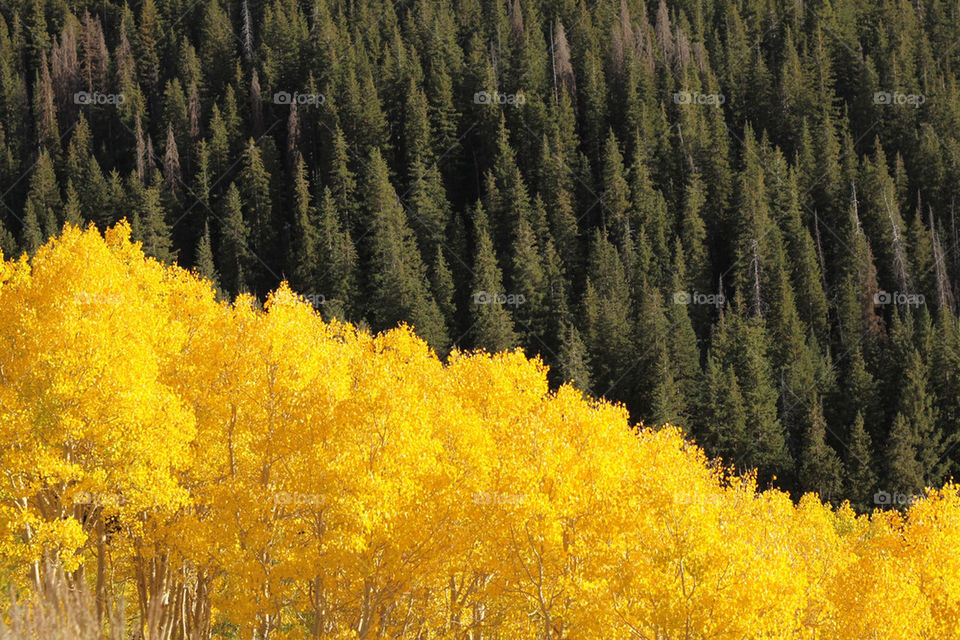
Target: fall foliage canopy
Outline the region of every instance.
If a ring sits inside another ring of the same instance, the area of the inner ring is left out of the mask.
[[[656,430],[630,425],[624,408],[591,400],[570,385],[551,392],[543,364],[517,353],[452,353],[444,363],[406,326],[375,336],[334,320],[329,322],[283,285],[260,310],[251,297],[219,302],[210,283],[183,269],[146,258],[124,223],[104,234],[68,226],[31,257],[0,263],[0,558],[6,577],[24,588],[40,588],[45,567],[54,562],[93,588],[102,607],[124,598],[148,637],[205,638],[228,627],[246,638],[844,638],[960,638],[960,497],[954,484],[932,492],[909,508],[858,516],[846,505],[833,509],[811,494],[796,503],[779,490],[758,491],[754,479],[730,474],[672,426]]]

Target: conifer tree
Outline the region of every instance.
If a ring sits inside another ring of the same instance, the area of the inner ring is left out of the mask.
[[[845,494],[859,511],[870,511],[874,507],[872,498],[876,485],[877,479],[872,460],[872,445],[870,437],[865,428],[863,415],[858,411],[848,430],[846,445],[846,459],[844,477]]]
[[[705,447],[708,454],[722,458],[726,464],[736,464],[739,470],[746,469],[748,464],[745,460],[750,444],[747,431],[747,416],[744,401],[733,365],[722,367],[708,354],[703,376],[701,390],[701,403],[694,424],[694,434],[698,443]]]
[[[239,191],[234,183],[230,183],[221,204],[220,220],[222,225],[219,236],[219,271],[222,283],[227,292],[232,295],[250,291],[249,281],[252,265],[255,259],[248,246],[249,229],[243,215],[243,205]]]
[[[318,259],[315,279],[325,301],[324,309],[325,313],[343,319],[353,318],[361,305],[358,296],[357,250],[346,226],[346,222],[329,187],[325,187],[319,205],[319,219],[316,226],[318,239],[317,251]]]
[[[601,217],[601,226],[609,230],[617,244],[621,246],[625,239],[632,237],[635,231],[632,227],[633,221],[633,212],[631,207],[629,186],[624,176],[625,172],[623,160],[616,137],[611,130],[608,134],[604,148],[604,156],[602,168]]]
[[[194,267],[197,273],[202,277],[210,281],[219,290],[219,277],[215,265],[209,225],[205,220],[202,234],[195,251],[195,256]]]
[[[934,401],[929,392],[929,381],[928,368],[919,351],[915,348],[909,357],[903,377],[904,387],[901,392],[898,406],[899,412],[910,428],[916,447],[916,457],[922,476],[923,482],[928,486],[939,486],[942,482],[944,473],[950,463],[942,458],[944,450],[943,436],[938,427]]]
[[[449,339],[442,315],[428,287],[426,270],[412,231],[408,224],[406,214],[388,177],[388,170],[379,149],[374,149],[369,158],[369,171],[366,182],[366,215],[370,222],[369,248],[370,264],[370,298],[368,304],[369,317],[378,330],[391,328],[401,321],[409,321],[431,346],[442,353],[448,347]]]
[[[474,347],[492,352],[508,350],[517,346],[519,339],[514,330],[512,318],[504,306],[498,301],[504,294],[501,271],[498,266],[485,210],[478,201],[474,213],[474,241],[473,280],[471,285],[470,324],[471,342]]]
[[[634,361],[631,297],[625,270],[618,251],[598,229],[595,233],[591,246],[583,304],[583,311],[585,322],[584,334],[592,367],[591,372],[595,390],[598,394],[621,393],[631,388],[631,381],[625,378],[630,372],[628,368]]]
[[[79,198],[71,180],[68,180],[65,191],[64,212],[63,216],[64,222],[70,225],[79,227],[83,227],[83,220]]]
[[[155,174],[155,180],[149,187],[138,186],[138,181],[131,181],[130,187],[135,204],[134,218],[139,221],[139,225],[133,225],[135,230],[134,237],[143,243],[143,249],[146,254],[163,262],[170,263],[176,259],[176,252],[172,240],[170,226],[166,219],[165,210],[162,204],[161,188],[162,182],[159,174]]]
[[[293,220],[291,261],[290,267],[291,282],[295,290],[304,293],[315,293],[315,277],[317,265],[317,231],[314,225],[314,214],[310,199],[310,187],[306,173],[306,165],[302,157],[298,155],[293,188]]]
[[[901,413],[897,413],[891,426],[887,442],[886,453],[886,478],[885,489],[889,492],[897,492],[909,495],[916,495],[922,490],[924,482],[923,477],[924,471],[921,464],[917,458],[918,439],[909,422]]]
[[[778,395],[767,354],[769,350],[768,336],[761,316],[743,317],[743,299],[738,295],[730,311],[725,311],[718,324],[714,341],[715,356],[720,366],[733,366],[744,401],[748,446],[746,455],[738,459],[738,463],[757,466],[761,479],[766,481],[775,476],[783,478],[792,471],[793,464],[786,442],[786,435],[777,411]]]
[[[355,175],[349,166],[349,153],[347,141],[342,130],[338,126],[334,132],[332,144],[333,150],[333,156],[330,171],[327,179],[337,207],[344,217],[348,229],[354,232],[360,230],[360,222],[357,204],[357,187]]]
[[[419,240],[419,245],[425,255],[432,255],[444,236],[451,217],[450,206],[447,200],[440,172],[435,164],[426,167],[419,157],[411,165],[411,183],[409,191],[410,211]]]
[[[562,329],[558,366],[560,378],[565,382],[569,382],[580,389],[589,392],[591,388],[591,384],[589,354],[577,328],[572,324],[563,324]]]
[[[265,165],[263,155],[259,146],[250,137],[243,155],[243,167],[240,174],[241,185],[240,189],[244,207],[244,216],[250,229],[250,249],[257,258],[260,267],[265,267],[264,262],[272,258],[275,239],[275,235],[270,184],[271,177]],[[259,276],[254,282],[259,284]]]
[[[821,400],[817,397],[809,410],[800,456],[799,481],[803,490],[815,492],[824,500],[834,500],[838,497],[842,487],[842,466],[835,452],[826,441],[826,427]]]
[[[62,212],[62,203],[51,157],[47,150],[42,150],[30,176],[29,189],[24,209],[23,250],[31,254],[50,237],[59,231],[59,217]]]
[[[548,316],[546,293],[548,288],[541,257],[534,232],[529,222],[522,218],[517,224],[517,234],[513,243],[510,293],[522,297],[523,303],[518,305],[514,312],[514,316],[522,337],[522,344],[533,353],[540,348],[540,336],[546,335]]]
[[[446,326],[451,328],[456,326],[456,312],[455,299],[456,291],[452,273],[444,256],[444,247],[438,244],[436,248],[434,258],[430,268],[430,278],[431,292],[436,300]]]
[[[136,38],[137,61],[140,81],[141,85],[149,91],[158,84],[160,73],[160,62],[157,50],[159,37],[159,18],[154,0],[144,0],[141,7]]]

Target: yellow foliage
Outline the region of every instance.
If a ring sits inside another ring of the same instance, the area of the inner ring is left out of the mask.
[[[202,638],[214,620],[236,624],[244,638],[629,638],[674,639],[960,638],[960,497],[954,484],[932,493],[907,512],[858,517],[846,506],[834,510],[808,495],[796,505],[780,491],[758,492],[753,480],[716,467],[674,427],[653,430],[631,427],[624,408],[585,399],[572,387],[549,391],[544,364],[515,353],[454,353],[443,364],[407,326],[375,337],[342,323],[326,322],[284,285],[259,310],[252,298],[218,303],[210,286],[188,272],[145,258],[124,224],[106,233],[69,228],[29,260],[0,262],[0,559],[29,585],[47,561],[59,562],[78,579],[90,579],[103,594],[125,593],[145,611],[158,607],[167,621]],[[152,622],[140,620],[148,637],[162,634]]]

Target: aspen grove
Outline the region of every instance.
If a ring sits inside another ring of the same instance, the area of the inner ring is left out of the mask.
[[[284,284],[261,307],[248,295],[222,302],[208,280],[145,256],[124,222],[105,232],[68,226],[30,257],[3,262],[0,270],[0,557],[5,577],[25,600],[45,588],[45,574],[62,568],[70,585],[91,589],[100,620],[124,606],[131,631],[154,638],[506,638],[718,638],[943,639],[960,637],[960,500],[955,484],[932,490],[905,510],[858,515],[846,504],[833,508],[810,493],[797,502],[711,460],[677,428],[631,425],[624,407],[591,399],[569,384],[551,392],[544,364],[521,353],[454,352],[443,362],[406,326],[374,336],[347,323],[326,320]]]

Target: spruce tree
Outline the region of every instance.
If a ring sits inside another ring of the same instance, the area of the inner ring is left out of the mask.
[[[59,218],[62,213],[62,203],[51,157],[47,150],[42,150],[30,176],[29,189],[24,209],[23,250],[31,254],[49,238],[59,232]]]
[[[803,436],[798,474],[799,484],[803,490],[817,493],[822,500],[835,500],[839,497],[843,480],[841,463],[835,452],[826,441],[826,424],[823,414],[822,404],[818,396],[808,411],[806,428]]]
[[[71,180],[68,180],[65,191],[64,214],[64,222],[75,227],[83,227],[83,220],[79,198]]]
[[[519,337],[514,330],[512,318],[504,306],[497,300],[506,293],[503,289],[501,272],[498,266],[485,210],[478,201],[474,213],[474,241],[473,280],[471,285],[470,318],[471,343],[473,347],[493,352],[508,350],[517,346]]]
[[[240,189],[244,206],[244,216],[250,228],[250,247],[261,263],[271,258],[275,235],[273,223],[272,204],[270,185],[271,177],[266,168],[260,147],[250,137],[243,155],[243,165],[240,175],[241,184]]]
[[[390,329],[400,322],[409,322],[432,347],[442,353],[450,344],[443,318],[427,284],[427,273],[413,233],[408,224],[406,214],[389,179],[387,166],[379,150],[375,149],[370,153],[368,173],[366,177],[366,217],[370,221],[369,250],[370,296],[367,307],[370,319],[377,330]]]
[[[310,186],[306,174],[307,168],[302,156],[298,156],[294,177],[293,192],[293,211],[292,248],[289,265],[291,281],[294,289],[302,293],[316,293],[317,246],[318,242],[317,233],[314,223],[314,212],[310,200]]]
[[[561,332],[561,344],[558,362],[558,370],[560,379],[586,392],[590,392],[591,384],[589,354],[578,330],[573,324],[563,324]]]
[[[522,304],[518,304],[514,312],[514,316],[522,337],[522,345],[532,353],[540,349],[541,341],[540,336],[545,336],[547,329],[548,315],[546,295],[547,283],[541,257],[534,232],[529,222],[525,219],[520,219],[517,225],[517,233],[513,243],[510,293],[516,295],[518,300],[522,299]]]
[[[431,291],[437,303],[446,325],[451,328],[456,326],[455,286],[452,273],[444,256],[444,247],[437,245],[430,269],[430,279]]]
[[[862,512],[872,510],[874,506],[873,501],[873,494],[875,490],[877,479],[873,464],[871,439],[865,428],[863,415],[858,411],[854,420],[849,428],[846,443],[847,447],[844,480],[845,494],[851,501],[855,508]]]
[[[903,414],[897,413],[889,432],[886,450],[886,481],[883,485],[886,491],[891,493],[896,492],[908,495],[917,495],[924,487],[924,470],[917,457],[918,449],[918,438],[909,422]]]
[[[625,397],[628,390],[632,390],[632,380],[628,378],[635,360],[631,297],[625,270],[618,251],[598,229],[594,235],[590,252],[585,290],[582,306],[584,318],[584,334],[592,367],[591,371],[595,392],[603,395],[615,393],[615,397]]]
[[[214,288],[219,290],[219,276],[215,267],[213,251],[209,227],[209,223],[204,221],[203,233],[197,245],[195,252],[194,268],[199,276],[210,281]]]
[[[708,356],[704,369],[701,386],[700,403],[693,426],[693,432],[698,443],[704,447],[708,455],[722,458],[726,464],[737,464],[739,470],[746,470],[748,464],[745,459],[750,445],[747,432],[747,417],[744,401],[733,365],[722,366],[714,360],[712,356]]]
[[[717,326],[714,341],[714,355],[720,366],[733,366],[744,401],[748,442],[747,454],[738,459],[738,463],[754,466],[758,468],[761,480],[767,481],[775,476],[783,478],[791,473],[794,465],[787,447],[785,430],[777,411],[778,393],[774,385],[774,379],[767,355],[769,351],[769,340],[764,321],[761,316],[743,317],[743,300],[738,296],[735,300],[732,309],[724,312]]]
[[[143,249],[146,254],[166,263],[172,263],[176,257],[176,251],[173,245],[170,226],[166,219],[166,213],[162,203],[162,179],[159,174],[155,174],[155,180],[149,187],[136,189],[135,196],[138,202],[136,206],[135,215],[139,222],[139,234],[134,234],[135,239],[143,242]]]
[[[219,246],[219,270],[223,286],[229,294],[234,295],[250,291],[250,273],[255,259],[248,246],[250,232],[243,215],[243,205],[239,190],[234,183],[231,182],[221,203],[219,219],[221,223]]]
[[[928,368],[919,351],[915,348],[909,357],[904,374],[904,387],[901,392],[898,407],[899,413],[910,427],[916,446],[916,457],[921,470],[923,482],[929,486],[938,486],[942,483],[949,461],[943,459],[944,448],[943,437],[938,427],[934,399],[930,396]]]
[[[633,236],[635,231],[632,227],[633,219],[633,213],[630,200],[631,194],[625,175],[624,163],[617,139],[611,129],[607,137],[604,149],[604,155],[601,173],[602,186],[601,199],[601,226],[609,229],[616,243],[621,246],[625,239]]]
[[[316,226],[318,243],[317,248],[317,260],[315,281],[325,301],[323,313],[342,319],[349,319],[357,317],[356,312],[361,305],[358,293],[358,257],[356,247],[346,227],[346,222],[329,187],[325,187],[319,204],[319,218]]]

